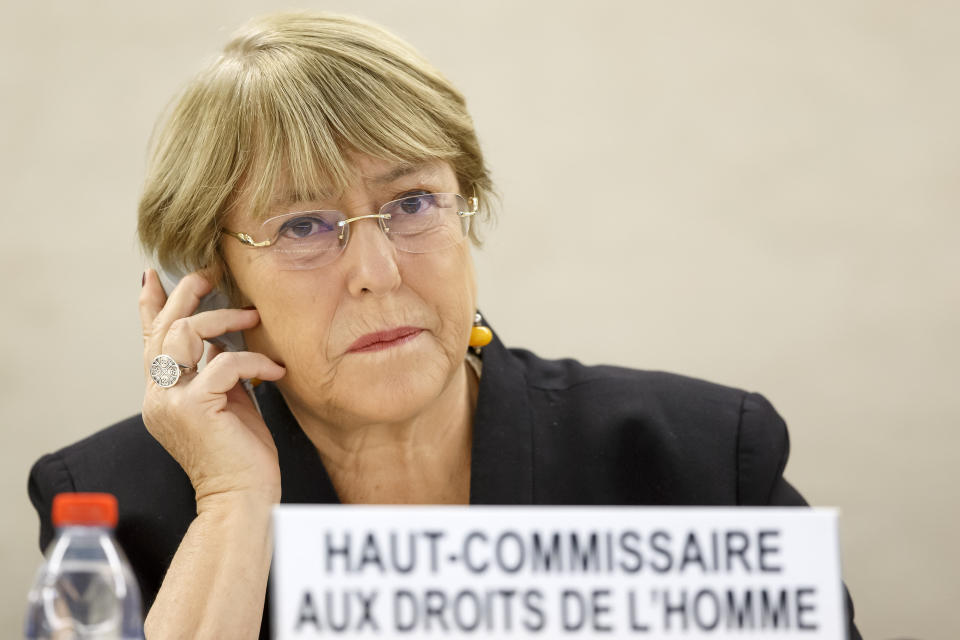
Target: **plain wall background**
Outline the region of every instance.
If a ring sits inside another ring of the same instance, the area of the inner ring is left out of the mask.
[[[789,422],[793,446],[787,476],[813,504],[840,506],[845,577],[856,601],[858,626],[867,638],[952,638],[960,630],[955,453],[960,444],[958,238],[960,4],[934,1],[773,3],[762,0],[675,2],[444,2],[337,1],[290,4],[263,1],[130,3],[110,2],[4,3],[0,74],[0,177],[3,201],[0,402],[5,439],[0,458],[4,502],[0,625],[11,638],[21,623],[26,591],[38,560],[36,519],[25,492],[28,467],[39,456],[139,410],[143,381],[136,301],[143,261],[134,242],[135,211],[152,125],[170,98],[246,18],[279,8],[323,8],[367,16],[409,39],[465,92],[504,202],[500,219],[477,258],[482,308],[505,342],[547,355],[681,372],[765,393]]]

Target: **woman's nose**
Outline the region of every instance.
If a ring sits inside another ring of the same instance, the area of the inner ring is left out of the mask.
[[[397,249],[379,226],[379,222],[376,218],[358,220],[351,222],[344,254],[340,258],[345,264],[348,290],[351,295],[358,296],[368,292],[378,296],[391,292],[399,286],[401,278],[397,261]]]

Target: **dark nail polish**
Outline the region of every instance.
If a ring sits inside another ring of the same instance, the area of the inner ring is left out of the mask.
[[[142,275],[142,279],[141,286],[143,287],[145,285],[146,271],[144,271]]]
[[[256,310],[256,307],[253,305],[248,306],[242,307],[243,310]]]

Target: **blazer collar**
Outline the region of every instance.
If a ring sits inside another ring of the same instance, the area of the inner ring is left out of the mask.
[[[474,419],[471,461],[470,504],[529,504],[533,502],[532,418],[523,366],[494,335],[494,339],[482,352],[483,367]],[[277,447],[281,477],[282,503],[340,503],[339,498],[318,453],[291,413],[278,388],[273,383],[265,382],[258,386],[256,393],[266,424],[270,429]]]

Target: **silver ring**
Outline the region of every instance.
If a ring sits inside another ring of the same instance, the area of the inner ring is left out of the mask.
[[[163,388],[168,388],[174,386],[179,380],[182,373],[196,369],[196,366],[188,366],[179,364],[169,355],[161,354],[154,358],[150,366],[150,375],[156,384]]]

